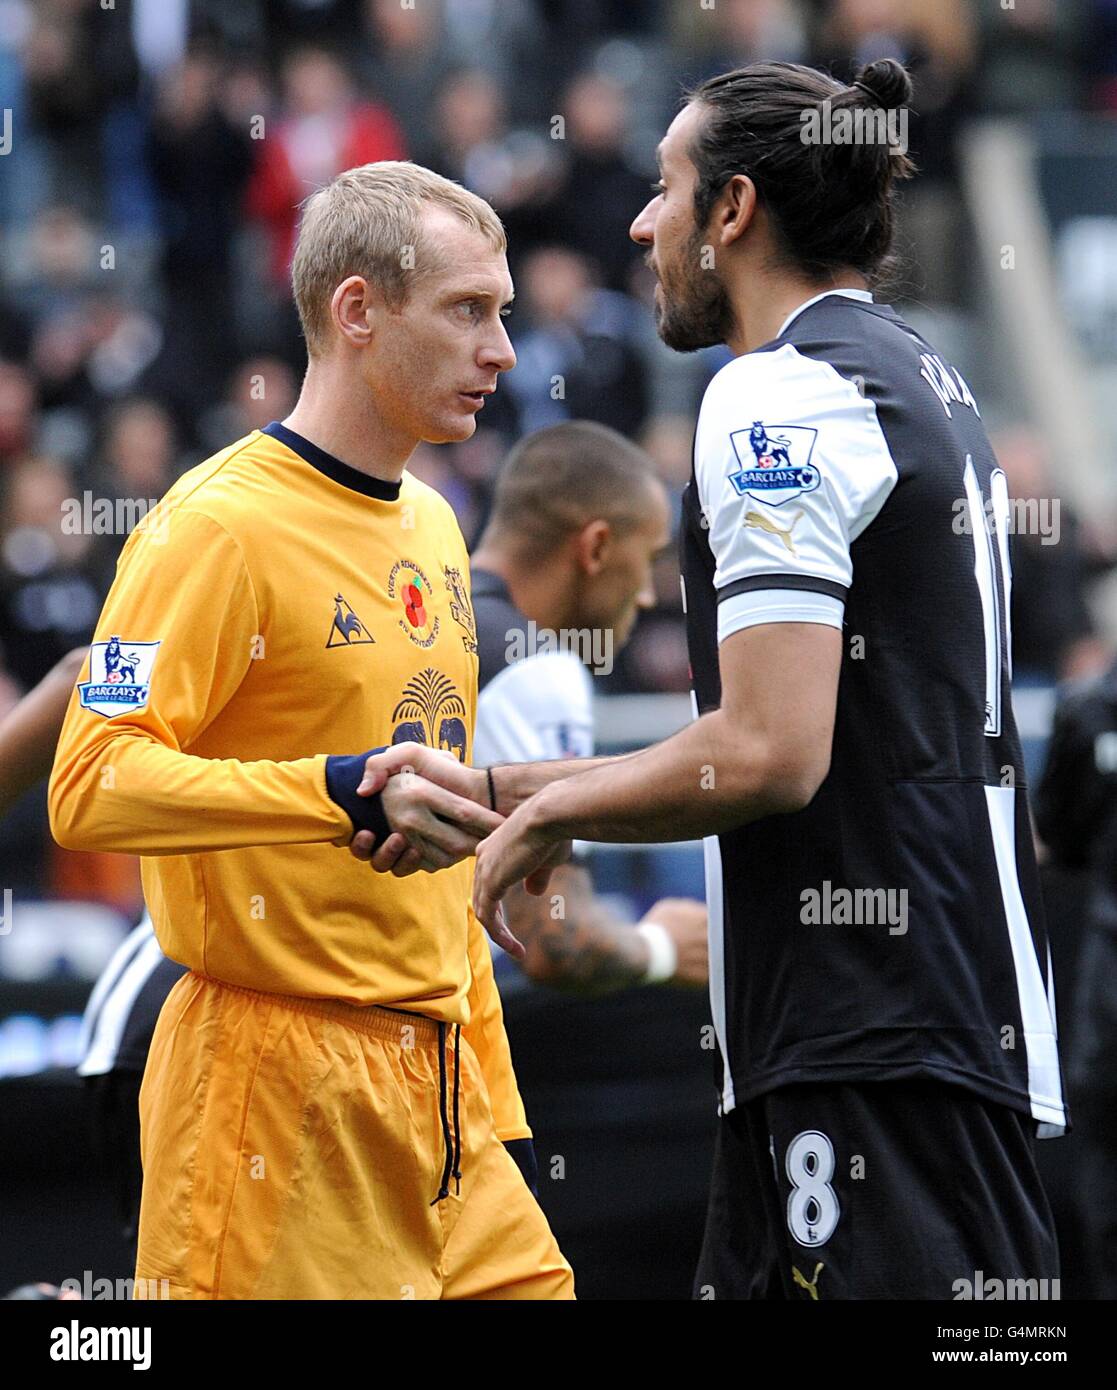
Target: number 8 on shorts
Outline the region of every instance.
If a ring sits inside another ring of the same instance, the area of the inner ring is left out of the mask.
[[[787,1175],[792,1187],[787,1206],[788,1227],[795,1242],[806,1247],[814,1247],[824,1244],[832,1235],[840,1218],[841,1210],[837,1195],[830,1183],[835,1167],[835,1156],[832,1143],[825,1134],[813,1130],[800,1132],[788,1146],[785,1164]]]

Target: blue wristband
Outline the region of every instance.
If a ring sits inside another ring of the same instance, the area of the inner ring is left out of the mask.
[[[351,756],[328,756],[326,763],[326,786],[330,798],[350,816],[355,832],[368,829],[374,835],[377,848],[391,832],[379,793],[371,796],[359,796],[356,789],[363,780],[366,760],[372,754],[382,752],[384,748],[374,748],[365,753]]]

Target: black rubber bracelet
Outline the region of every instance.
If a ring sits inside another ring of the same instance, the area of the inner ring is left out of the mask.
[[[496,797],[495,786],[492,767],[486,768],[490,803],[490,809],[496,812]]]

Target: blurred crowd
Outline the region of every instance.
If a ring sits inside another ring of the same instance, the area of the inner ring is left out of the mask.
[[[462,182],[494,203],[509,228],[517,301],[510,327],[519,358],[468,444],[420,451],[413,469],[451,499],[469,541],[483,524],[492,478],[508,445],[522,433],[571,416],[604,421],[645,444],[674,494],[686,480],[694,415],[705,381],[726,359],[721,349],[680,357],[660,346],[652,329],[650,274],[626,229],[649,195],[656,145],[685,87],[713,72],[763,57],[812,62],[847,80],[861,63],[889,54],[909,64],[917,88],[910,143],[921,174],[903,197],[901,243],[907,265],[894,297],[965,309],[973,293],[957,166],[957,134],[971,116],[1117,108],[1117,0],[780,0],[254,0],[0,0],[0,580],[0,713],[69,649],[89,638],[124,534],[60,526],[67,499],[157,499],[181,471],[251,429],[289,412],[305,360],[287,282],[299,201],[341,168],[376,159],[410,157]],[[1057,574],[1038,551],[1040,604],[1017,625],[1026,660],[1053,678],[1070,671],[1095,639],[1081,593],[1092,559],[1067,545]],[[685,691],[688,682],[674,559],[662,562],[660,607],[645,616],[611,680],[611,690]],[[1003,443],[1025,474],[1046,468],[1034,441],[1014,435]]]

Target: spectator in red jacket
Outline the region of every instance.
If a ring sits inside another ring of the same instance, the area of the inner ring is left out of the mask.
[[[380,160],[405,158],[403,135],[388,108],[359,98],[344,64],[326,48],[304,47],[293,51],[286,59],[282,71],[283,107],[266,125],[258,161],[248,192],[248,213],[265,225],[271,240],[270,271],[276,282],[286,290],[299,204],[314,190],[345,168]]]

